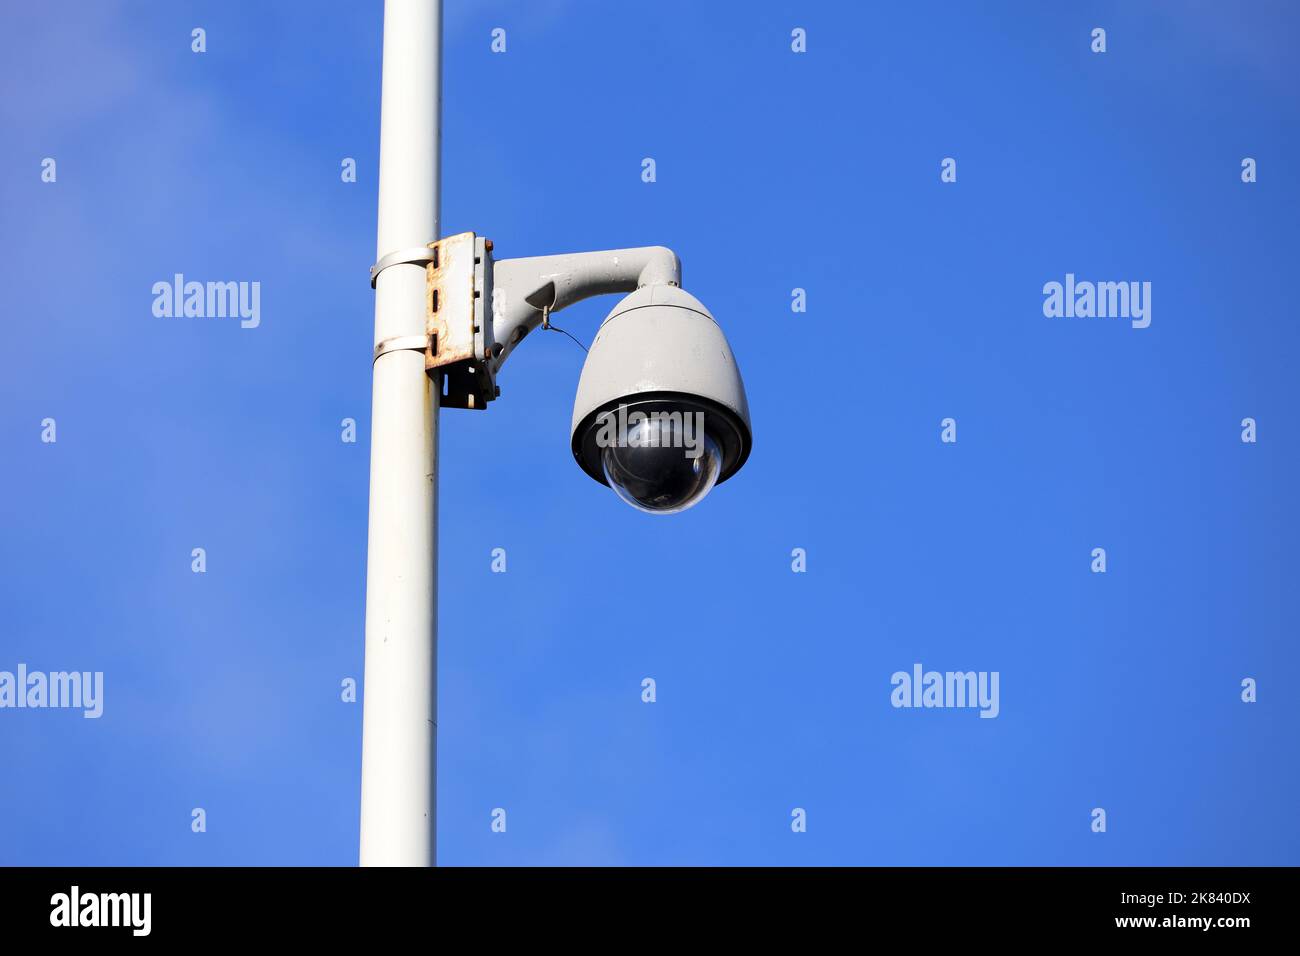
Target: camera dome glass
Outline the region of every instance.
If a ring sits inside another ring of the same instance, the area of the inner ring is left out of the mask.
[[[614,440],[604,443],[601,453],[603,473],[610,487],[626,502],[641,511],[656,514],[671,514],[690,508],[705,496],[716,483],[721,467],[722,454],[716,442],[703,428],[703,414],[687,412],[655,412],[630,420],[618,429]]]

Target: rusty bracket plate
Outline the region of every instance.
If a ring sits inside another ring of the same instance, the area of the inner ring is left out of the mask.
[[[427,267],[426,298],[426,331],[430,339],[426,353],[426,372],[442,379],[441,407],[483,409],[498,394],[488,358],[494,345],[492,334],[492,279],[491,242],[467,231],[429,244],[434,254]]]

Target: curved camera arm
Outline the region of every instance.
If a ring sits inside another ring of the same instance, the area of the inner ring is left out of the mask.
[[[660,246],[499,260],[493,264],[492,337],[496,343],[490,365],[494,374],[520,341],[543,322],[544,316],[592,296],[633,291],[644,286],[658,284],[681,285],[680,260],[670,249]]]

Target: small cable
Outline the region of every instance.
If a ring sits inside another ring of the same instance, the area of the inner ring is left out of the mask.
[[[567,336],[581,348],[583,349],[584,353],[588,352],[588,348],[569,332],[549,322],[546,326],[547,329],[560,332]]]
[[[542,307],[542,320],[541,327],[545,330],[552,330],[560,332],[567,336],[581,348],[583,349],[584,353],[588,352],[588,348],[581,343],[578,339],[564,329],[553,325],[550,321],[550,305]]]

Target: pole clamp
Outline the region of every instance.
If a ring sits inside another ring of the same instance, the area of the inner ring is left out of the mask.
[[[402,350],[411,350],[426,353],[431,344],[431,337],[427,335],[418,336],[400,336],[387,339],[377,344],[374,349],[374,358],[372,363],[387,352]]]
[[[377,279],[380,273],[388,267],[399,264],[424,264],[432,262],[437,267],[437,246],[434,244],[429,246],[408,248],[389,253],[378,260],[370,269],[370,282],[372,289],[376,287]]]

